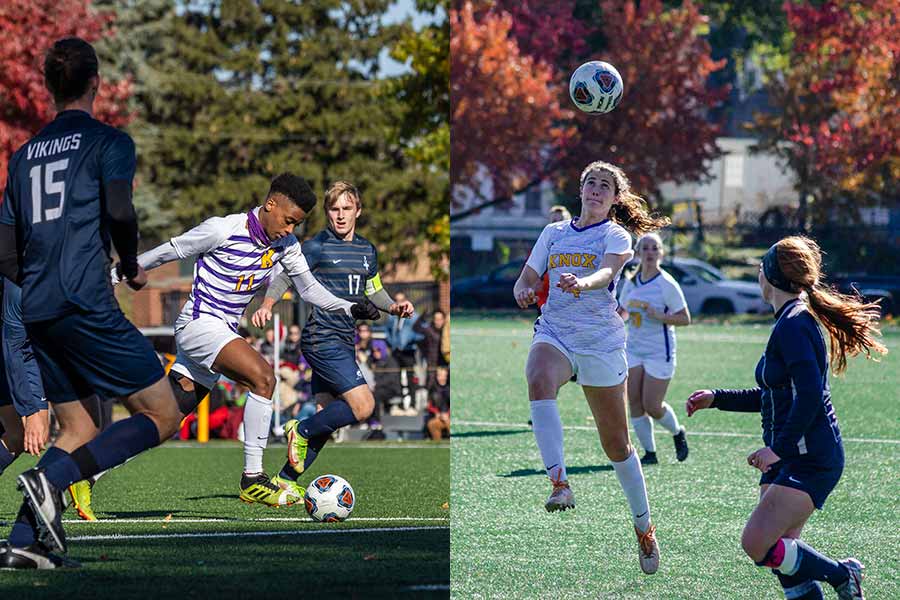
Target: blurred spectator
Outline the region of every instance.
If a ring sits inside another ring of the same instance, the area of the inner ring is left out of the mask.
[[[438,308],[432,315],[430,322],[425,322],[424,316],[414,324],[414,330],[423,336],[420,347],[425,357],[429,372],[440,366],[447,366],[448,363],[441,350],[441,345],[443,332],[446,322],[446,314]]]
[[[418,313],[414,313],[408,318],[401,318],[394,315],[388,316],[386,323],[386,337],[387,343],[395,360],[401,368],[412,368],[415,364],[416,342],[422,338],[415,330],[415,324],[419,317]],[[395,295],[394,300],[398,303],[405,301],[407,296],[401,292]]]
[[[441,343],[440,350],[444,360],[447,365],[450,365],[451,343],[450,335],[451,331],[450,326],[450,316],[446,316],[444,327],[442,328]]]
[[[299,326],[295,324],[289,327],[286,339],[284,341],[281,352],[280,359],[295,365],[299,365],[301,352],[300,345],[301,330]]]
[[[237,382],[223,383],[221,379],[218,385],[231,387],[226,396],[226,402],[228,405],[228,415],[226,421],[219,432],[220,438],[239,439],[239,432],[243,419],[243,414],[248,392],[248,388]]]
[[[264,341],[260,344],[259,349],[260,354],[270,363],[274,362],[274,328],[269,328],[265,330],[264,336]]]
[[[428,414],[426,426],[432,440],[440,440],[445,436],[449,437],[450,431],[450,399],[449,370],[445,367],[438,367],[429,386],[428,393]]]
[[[371,355],[371,344],[373,340],[371,328],[368,323],[362,322],[357,327],[356,351],[357,353],[357,362],[366,363]]]
[[[316,413],[316,404],[309,391],[308,381],[304,381],[305,374],[302,370],[284,363],[279,371],[280,380],[279,387],[281,406],[281,422],[294,418],[302,420]]]
[[[369,387],[374,389],[375,385],[374,376],[371,365],[371,345],[373,340],[370,326],[366,323],[361,323],[357,326],[356,347],[356,361],[365,380]]]
[[[391,414],[398,414],[399,406],[390,407],[390,401],[401,394],[401,388],[399,368],[396,361],[392,356],[385,342],[375,339],[372,343],[372,353],[370,361],[375,383],[374,389],[375,407],[373,414],[377,416],[379,420],[383,410],[389,410]]]

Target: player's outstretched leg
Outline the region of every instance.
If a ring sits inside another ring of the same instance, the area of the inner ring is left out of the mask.
[[[611,461],[630,508],[638,541],[640,567],[645,574],[653,574],[658,570],[660,557],[659,547],[655,535],[656,527],[652,524],[646,486],[640,461],[634,448],[629,442],[626,415],[625,381],[617,385],[605,387],[583,387],[584,393],[592,412],[604,452]]]
[[[528,389],[532,428],[545,470],[552,483],[552,491],[544,505],[548,512],[564,511],[575,508],[575,499],[567,478],[564,450],[563,429],[556,398],[559,388],[573,376],[572,362],[558,348],[549,343],[537,341],[531,347],[525,369]]]
[[[287,460],[278,476],[294,481],[311,465],[334,432],[345,426],[355,424],[368,418],[374,410],[374,398],[367,384],[361,384],[341,392],[341,397],[337,398],[328,393],[317,393],[316,398],[317,402],[324,407],[315,414],[301,421],[291,420],[285,426],[288,445]]]
[[[783,575],[795,578],[800,581],[820,581],[830,584],[842,599],[863,599],[861,586],[862,578],[862,565],[854,558],[838,562],[812,548],[798,537],[803,525],[816,508],[808,491],[776,484],[771,484],[763,487],[760,501],[744,529],[741,541],[744,551],[758,566],[770,568]]]
[[[72,484],[67,488],[71,499],[71,504],[75,509],[80,519],[88,521],[94,521],[98,520],[91,507],[93,480],[87,479]]]

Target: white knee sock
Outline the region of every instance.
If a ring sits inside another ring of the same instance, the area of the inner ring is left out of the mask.
[[[659,419],[656,421],[673,435],[677,434],[680,430],[680,426],[676,416],[670,405],[664,402],[662,406],[665,414]]]
[[[631,422],[636,435],[641,445],[645,451],[655,453],[656,449],[653,431],[653,420],[646,414],[639,417],[635,417],[631,418]]]
[[[262,464],[264,451],[267,445],[273,411],[272,400],[251,392],[247,394],[247,399],[244,409],[243,421],[244,425],[244,472],[250,474],[263,472]]]
[[[563,431],[556,399],[530,401],[530,406],[534,435],[540,451],[547,475],[552,479],[560,481],[567,480],[566,470],[564,460]]]
[[[640,463],[636,452],[632,452],[630,456],[621,462],[612,462],[616,475],[628,501],[634,519],[634,523],[642,532],[647,530],[650,524],[650,513],[646,487]]]

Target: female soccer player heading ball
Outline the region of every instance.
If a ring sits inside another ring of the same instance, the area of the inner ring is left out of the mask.
[[[759,566],[771,568],[782,586],[786,597],[807,600],[824,599],[819,580],[831,584],[841,600],[862,599],[862,565],[853,557],[839,562],[823,555],[798,538],[814,509],[820,509],[838,482],[844,466],[844,451],[828,383],[829,363],[838,374],[846,368],[846,357],[873,351],[884,354],[888,349],[875,339],[880,311],[877,304],[863,302],[857,297],[841,295],[821,283],[821,251],[812,239],[795,236],[780,240],[768,250],[760,266],[759,283],[764,300],[774,307],[776,321],[763,355],[756,367],[757,388],[738,390],[697,390],[687,399],[688,416],[701,409],[713,407],[728,411],[762,413],[764,447],[747,456],[747,463],[761,472],[759,502],[744,529],[741,542],[745,553]],[[819,323],[829,332],[832,350],[830,361]]]
[[[581,212],[579,218],[548,224],[540,235],[514,288],[515,299],[522,309],[534,303],[544,272],[550,273],[550,295],[535,325],[535,333],[526,366],[534,434],[548,475],[553,483],[553,490],[544,507],[550,512],[575,507],[574,496],[567,479],[563,448],[563,432],[556,399],[559,388],[574,375],[581,386],[594,417],[604,451],[611,461],[631,509],[638,538],[641,569],[648,574],[656,573],[659,562],[659,551],[651,521],[645,483],[637,454],[629,441],[626,417],[626,381],[627,372],[624,323],[616,312],[615,286],[623,266],[632,256],[630,231],[638,235],[667,225],[669,220],[649,215],[642,199],[631,191],[629,181],[621,169],[608,163],[598,161],[587,165],[580,177]]]

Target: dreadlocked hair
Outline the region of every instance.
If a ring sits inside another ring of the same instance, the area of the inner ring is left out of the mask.
[[[655,214],[651,214],[645,200],[631,191],[631,185],[626,175],[619,167],[603,161],[593,161],[583,170],[580,179],[580,184],[582,188],[589,173],[595,171],[605,171],[611,174],[615,181],[617,202],[611,207],[609,215],[610,219],[627,229],[637,236],[666,227],[672,223],[669,218]]]
[[[822,253],[816,241],[804,236],[791,236],[777,242],[777,254],[779,266],[796,291],[805,291],[811,312],[829,333],[831,349],[830,364],[836,375],[846,370],[848,356],[852,357],[864,352],[867,359],[872,358],[873,351],[883,355],[888,353],[887,348],[875,338],[882,336],[877,324],[881,315],[880,302],[867,302],[858,294],[842,294],[833,287],[822,282]]]

